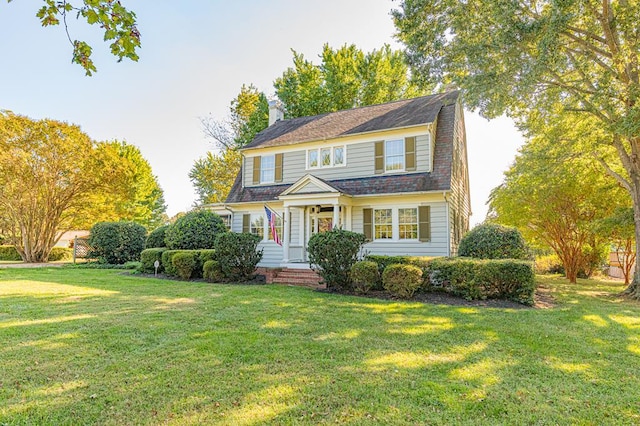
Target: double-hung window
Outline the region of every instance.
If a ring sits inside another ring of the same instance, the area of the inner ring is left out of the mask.
[[[261,240],[264,239],[264,216],[262,215],[251,215],[250,229],[250,233],[259,236]]]
[[[265,156],[262,156],[261,162],[260,177],[260,183],[273,183],[275,180],[275,155],[269,155]]]
[[[374,209],[374,237],[376,240],[387,239],[392,239],[393,235],[393,230],[392,209]]]
[[[404,140],[390,140],[385,142],[385,171],[401,171],[405,169],[405,154],[404,150],[405,146]]]
[[[399,239],[418,239],[418,213],[416,208],[399,208],[398,211],[399,235]]]

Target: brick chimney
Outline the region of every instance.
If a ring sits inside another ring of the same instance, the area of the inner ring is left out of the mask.
[[[269,100],[269,127],[276,122],[284,119],[284,108],[280,100]]]

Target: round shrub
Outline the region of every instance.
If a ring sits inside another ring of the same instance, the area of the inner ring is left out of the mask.
[[[170,249],[174,250],[181,249],[209,249],[214,248],[215,240],[218,234],[227,232],[226,228],[220,216],[212,212],[205,210],[196,210],[186,214],[180,218],[166,230],[165,239],[166,246]]]
[[[350,271],[351,278],[353,282],[353,288],[358,293],[365,294],[374,287],[380,278],[380,276],[377,263],[372,261],[357,261],[352,267]]]
[[[92,258],[97,258],[99,262],[111,264],[123,264],[129,261],[138,261],[141,253],[144,247],[146,232],[144,227],[134,222],[99,222],[92,227],[88,244],[92,247],[88,256]]]
[[[386,290],[396,297],[405,299],[409,299],[413,296],[415,292],[422,285],[422,270],[416,266],[403,264],[394,264],[386,267],[382,275],[383,285]]]
[[[262,258],[263,251],[257,249],[260,237],[247,233],[237,233],[227,232],[218,235],[215,244],[215,257],[219,265],[222,280],[227,281],[236,281],[241,282],[253,279],[256,267]]]
[[[154,264],[156,260],[159,262],[158,272],[163,272],[162,253],[167,250],[164,248],[150,248],[142,251],[140,256],[141,268],[140,267],[141,272],[150,273],[155,273],[155,268]]]
[[[64,247],[53,247],[49,255],[48,261],[65,261],[73,259],[73,249],[68,248]]]
[[[172,258],[172,262],[178,276],[183,279],[189,279],[192,275],[196,265],[195,253],[191,252],[181,252],[176,254]]]
[[[468,257],[486,259],[529,259],[529,254],[528,249],[524,240],[521,234],[517,229],[496,224],[486,223],[477,226],[467,233],[461,240],[458,250],[458,255],[462,257]]]
[[[361,248],[365,241],[365,235],[336,228],[332,230],[315,234],[309,239],[308,247],[309,259],[311,265],[318,273],[326,284],[328,288],[334,288],[350,290],[352,286],[352,282],[350,274],[350,269],[357,261]]]
[[[204,263],[203,268],[203,277],[206,281],[211,282],[220,282],[224,280],[220,266],[219,262],[213,260],[209,260]]]
[[[164,225],[157,228],[150,232],[146,239],[145,248],[149,249],[150,248],[157,248],[166,247],[165,236],[166,232],[170,225]]]

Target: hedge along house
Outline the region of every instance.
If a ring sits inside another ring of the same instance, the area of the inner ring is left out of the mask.
[[[278,102],[270,102],[270,125],[242,149],[243,165],[225,203],[206,206],[224,217],[233,232],[252,232],[262,238],[263,258],[259,266],[270,268],[309,268],[306,247],[311,235],[336,227],[366,234],[365,250],[371,254],[426,256],[447,256],[455,254],[461,237],[469,228],[470,202],[464,118],[459,91],[450,92],[307,117],[286,120]],[[266,216],[265,205],[276,213],[274,223],[281,244],[275,242]]]

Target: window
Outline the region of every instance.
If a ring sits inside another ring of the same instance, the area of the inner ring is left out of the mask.
[[[231,228],[231,215],[226,215],[222,214],[220,216],[227,230],[230,230]]]
[[[344,146],[339,146],[337,147],[329,147],[309,150],[307,151],[308,159],[308,163],[307,168],[322,168],[340,166],[344,166],[346,161],[346,151]]]
[[[418,216],[417,209],[413,208],[401,208],[398,210],[399,218],[399,239],[418,239]]]
[[[266,156],[262,156],[261,160],[260,179],[260,183],[271,183],[275,181],[275,155],[270,155]]]
[[[309,164],[308,165],[309,168],[313,168],[318,167],[319,163],[318,162],[318,151],[316,150],[309,150],[308,153]]]
[[[335,147],[334,150],[334,165],[336,166],[343,165],[344,163],[344,147]]]
[[[385,142],[385,171],[391,171],[404,170],[405,166],[404,140],[391,140]]]
[[[275,215],[275,213],[271,213],[275,216],[275,224],[277,235],[278,235],[280,240],[282,241],[284,237],[283,232],[283,226],[282,217],[280,216]],[[271,240],[274,240],[273,234],[272,234],[270,226],[269,227],[268,234],[269,238],[267,239]]]
[[[393,226],[392,213],[392,209],[375,209],[374,212],[374,239],[392,239],[392,230]]]
[[[250,230],[251,233],[258,236],[262,239],[264,239],[264,217],[261,215],[255,215],[257,216],[252,215],[251,217]]]

